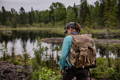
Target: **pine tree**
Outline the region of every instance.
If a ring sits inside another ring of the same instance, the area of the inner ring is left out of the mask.
[[[73,8],[75,15],[75,20],[77,23],[78,19],[78,9],[75,3],[74,4]]]
[[[7,13],[5,8],[4,7],[3,5],[1,9],[2,11],[1,20],[1,24],[4,25],[6,25],[7,19]]]
[[[99,15],[98,19],[99,19],[98,23],[101,27],[101,28],[105,26],[104,17],[105,4],[104,0],[100,0],[100,5],[99,10],[98,14],[99,12],[98,16]]]
[[[0,26],[2,23],[2,12],[0,10]]]
[[[105,6],[104,10],[105,8],[104,13],[105,23],[105,27],[107,27],[112,28],[117,26],[116,12],[115,9],[116,4],[116,0],[105,0]]]
[[[16,12],[14,8],[11,8],[11,17],[10,21],[12,25],[12,27],[16,27],[17,25],[17,15],[18,17],[17,10]]]
[[[28,21],[31,26],[34,22],[34,12],[33,8],[31,8],[31,12],[28,13],[29,17],[29,21]]]
[[[25,12],[25,10],[22,6],[20,9],[20,10],[19,14],[20,12],[19,20],[20,24],[25,25],[27,22],[27,16]]]
[[[79,13],[80,17],[79,15],[80,19],[79,17],[80,21],[80,24],[84,26],[85,25],[85,21],[86,22],[90,12],[89,11],[87,0],[81,0],[80,9],[80,15]]]
[[[61,3],[59,2],[55,2],[57,3],[52,3],[50,6],[50,19],[53,24],[55,24],[55,22],[65,20],[66,18],[66,10],[65,6]]]
[[[117,0],[117,15],[118,25],[120,29],[120,0]]]
[[[67,11],[66,21],[69,22],[75,22],[76,20],[76,15],[73,8],[74,7],[68,6]]]

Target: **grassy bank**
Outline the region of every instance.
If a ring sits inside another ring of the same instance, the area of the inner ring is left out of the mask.
[[[63,26],[55,27],[56,26],[52,27],[53,26],[47,27],[49,26],[45,27],[36,27],[30,26],[32,27],[28,26],[30,27],[19,27],[15,28],[9,27],[0,27],[0,31],[1,31],[0,33],[2,33],[2,31],[33,31],[33,32],[38,31],[43,32],[43,31],[50,34],[56,34],[64,36],[64,27]],[[82,28],[81,31],[82,34],[87,33],[88,34],[92,34],[94,38],[103,39],[108,39],[106,38],[113,39],[120,39],[120,34],[119,36],[120,32],[120,29],[96,29],[86,28]],[[6,35],[6,32],[5,33]]]
[[[64,34],[64,29],[62,28],[52,28],[44,27],[46,28],[41,27],[43,28],[35,27],[28,27],[30,28],[26,27],[23,27],[19,28],[0,28],[0,31],[46,31],[50,33],[63,34]]]
[[[15,28],[11,27],[0,27],[0,31],[7,30],[13,30],[11,31],[16,30],[23,30],[21,31],[26,30],[31,30],[36,31],[37,30],[50,31],[62,33],[64,32],[64,27],[63,26],[55,27],[34,27],[30,26],[32,27],[19,27]],[[98,29],[86,28],[82,28],[81,31],[81,33],[94,33],[92,34],[99,33],[103,33],[107,32],[114,33],[119,33],[120,31],[120,29]]]

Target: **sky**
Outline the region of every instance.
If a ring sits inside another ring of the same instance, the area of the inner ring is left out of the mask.
[[[53,2],[59,2],[63,3],[66,7],[70,5],[73,6],[74,2],[77,6],[78,5],[80,4],[80,0],[0,0],[0,9],[2,5],[3,6],[4,6],[6,10],[10,10],[12,8],[17,9],[15,10],[19,11],[20,7],[25,7],[23,8],[27,11],[30,11],[31,10],[31,6],[34,10],[44,10],[49,9],[49,7],[52,3]],[[88,0],[89,3],[92,4],[97,0]]]

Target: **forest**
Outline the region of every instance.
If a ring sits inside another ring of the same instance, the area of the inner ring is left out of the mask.
[[[24,8],[22,6],[19,11],[17,11],[13,8],[9,11],[6,10],[4,6],[1,7],[0,16],[0,25],[8,26],[13,27],[19,27],[23,26],[23,25],[28,27],[31,26],[44,27],[49,26],[54,27],[59,26],[59,27],[64,25],[67,22],[73,21],[78,22],[84,27],[92,28],[96,29],[97,27],[98,29],[105,28],[112,28],[116,29],[120,27],[120,0],[99,0],[94,3],[94,5],[88,4],[87,0],[81,0],[79,5],[74,4],[74,6],[70,6],[66,7],[65,6],[63,3],[57,2],[53,3],[50,5],[48,10],[38,11],[40,10],[35,10],[32,8],[31,7],[31,11],[26,12]]]

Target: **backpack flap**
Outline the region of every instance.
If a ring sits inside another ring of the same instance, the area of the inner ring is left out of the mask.
[[[94,41],[90,36],[86,35],[72,35],[73,39],[72,47],[70,51],[70,53],[69,60],[71,64],[77,68],[83,68],[87,67],[91,68],[96,66],[96,51],[94,45]]]

